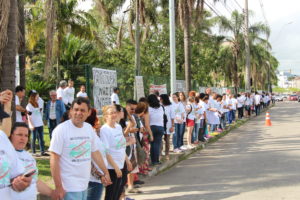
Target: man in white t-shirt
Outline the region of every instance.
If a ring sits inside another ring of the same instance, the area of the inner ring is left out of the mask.
[[[115,104],[120,105],[119,97],[118,96],[119,92],[120,92],[118,87],[114,87],[113,90],[113,94],[111,96],[111,104]]]
[[[260,109],[261,95],[258,94],[258,92],[255,92],[254,101],[255,106],[255,110],[256,116],[260,114]]]
[[[15,150],[8,138],[10,134],[11,124],[11,116],[7,113],[11,113],[11,103],[13,95],[11,91],[7,90],[0,93],[0,101],[4,106],[4,111],[0,106],[0,119],[2,122],[0,133],[0,195],[1,199],[6,200],[13,200],[11,194],[11,190],[19,192],[25,190],[31,183],[32,178],[23,176],[24,168],[21,162],[18,158]]]
[[[50,164],[52,176],[55,184],[55,192],[56,199],[72,200],[76,199],[86,199],[87,195],[88,182],[89,182],[91,170],[91,163],[92,159],[99,167],[103,171],[106,182],[105,184],[111,184],[110,176],[99,151],[95,141],[96,134],[91,125],[85,122],[85,121],[91,112],[90,102],[87,98],[79,97],[73,101],[70,109],[71,119],[60,124],[54,129],[49,150],[51,154]]]
[[[16,94],[15,98],[16,112],[16,122],[24,122],[22,118],[22,114],[20,113],[26,113],[26,109],[20,105],[22,101],[25,96],[25,88],[22,86],[17,86],[15,89],[15,96]]]
[[[74,83],[72,80],[69,80],[68,83],[68,88],[67,86],[64,90],[64,94],[66,97],[66,102],[63,102],[69,107],[72,103],[74,99],[75,94]]]
[[[67,82],[64,80],[62,80],[61,82],[60,80],[59,87],[56,92],[57,92],[57,98],[58,100],[62,100],[65,105],[67,105],[68,101],[66,100],[68,100],[66,95],[64,91],[67,86]]]

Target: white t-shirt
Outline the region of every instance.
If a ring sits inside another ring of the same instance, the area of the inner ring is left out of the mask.
[[[49,117],[51,120],[55,120],[56,118],[56,102],[57,101],[53,102],[51,100],[50,105]]]
[[[245,105],[247,106],[251,105],[251,98],[247,97],[245,97]]]
[[[203,119],[205,119],[204,113],[206,113],[208,108],[208,106],[204,101],[200,100],[199,104],[199,108],[200,106],[202,110],[203,108],[203,113],[200,118],[200,120]]]
[[[21,112],[16,110],[16,122],[23,122]],[[19,97],[16,95],[15,96],[15,105],[20,105]]]
[[[97,147],[95,141],[96,135],[91,125],[84,122],[83,127],[79,128],[74,125],[71,120],[67,120],[57,126],[54,130],[52,134],[52,139],[50,144],[49,151],[53,152],[60,155],[60,171],[63,187],[67,192],[81,192],[87,189],[90,177],[91,167],[91,153],[97,151]]]
[[[181,115],[185,114],[185,110],[184,105],[180,102],[177,103],[173,102],[172,105],[172,109],[174,113],[175,117],[174,123],[177,123],[182,124],[184,121],[184,117]]]
[[[238,99],[232,98],[231,97],[231,101],[232,105],[231,108],[232,110],[236,110],[238,101],[236,100]]]
[[[85,92],[84,92],[79,91],[76,96],[77,97],[86,97],[84,98],[88,97],[87,93]]]
[[[200,119],[201,121],[202,117],[205,117],[203,115],[205,111],[205,108],[203,106],[199,105],[195,106],[199,109],[195,112],[195,120],[196,118],[195,123],[200,123]]]
[[[102,156],[105,166],[107,167],[108,165],[107,157],[106,156],[108,152],[108,147],[107,149],[106,143],[105,145],[97,135],[95,138],[95,140],[97,148],[100,152]],[[89,181],[94,182],[101,183],[101,181],[93,176],[92,174]],[[104,174],[103,172],[93,160],[92,161],[96,169],[102,174]]]
[[[66,96],[63,88],[59,87],[56,92],[57,92],[57,99],[63,98],[61,99],[63,102],[64,103],[68,102],[67,101],[67,96]]]
[[[23,174],[24,172],[24,168],[22,164],[21,160],[19,160],[15,150],[8,138],[6,134],[2,131],[0,129],[0,195],[1,199],[6,200],[13,200],[12,196],[11,195],[12,189],[9,187],[11,179]]]
[[[165,113],[167,116],[168,121],[166,125],[167,131],[166,129],[166,134],[170,134],[174,132],[170,132],[169,130],[172,126],[172,118],[174,121],[175,115],[174,110],[172,108],[172,103],[171,105],[165,106],[164,105]]]
[[[241,96],[237,98],[237,107],[239,108],[243,107],[245,99]]]
[[[227,110],[228,104],[229,103],[225,100],[226,101],[222,100],[221,105],[221,112],[224,113],[228,112],[229,110],[228,108]],[[224,108],[225,105],[226,108]]]
[[[105,124],[101,127],[100,132],[100,138],[105,145],[107,146],[108,152],[110,154],[112,158],[119,168],[119,169],[123,169],[125,160],[126,152],[125,153],[126,147],[126,140],[123,134],[123,132],[122,128],[119,124],[115,124],[115,128],[110,127],[106,124]],[[115,169],[111,166],[108,162],[108,169]]]
[[[12,191],[12,196],[14,200],[36,200],[37,198],[37,185],[38,175],[38,170],[36,165],[36,161],[31,155],[31,154],[24,150],[22,151],[16,151],[18,157],[21,161],[25,169],[25,173],[29,172],[33,170],[36,170],[36,172],[32,177],[32,181],[30,186],[25,190],[21,192],[18,192]]]
[[[117,105],[120,105],[118,94],[114,93],[111,95],[111,103],[112,105],[114,101]]]
[[[196,119],[195,118],[195,116],[196,108],[197,108],[195,104],[193,103],[191,104],[186,105],[186,115],[187,119],[192,120]]]
[[[149,107],[149,112],[150,126],[152,126],[152,125],[164,127],[163,117],[164,113],[162,106],[158,107],[160,108],[155,108]]]
[[[38,105],[41,110],[40,111],[42,114],[44,110],[44,101],[40,96],[38,100]]]
[[[75,90],[74,87],[66,87],[64,90],[65,100],[64,104],[72,104],[72,103],[74,99],[75,94]]]
[[[261,100],[261,96],[258,94],[254,96],[254,101],[255,105],[259,105]]]
[[[219,113],[217,112],[212,111],[208,110],[207,113],[207,123],[210,124],[220,124]],[[208,103],[209,108],[213,108],[218,109],[219,106],[216,100],[210,99]]]
[[[27,111],[32,113],[33,114],[29,115],[31,118],[32,125],[35,127],[30,127],[31,128],[43,126],[43,123],[42,114],[39,107],[33,107],[31,103],[29,103],[26,107],[26,109]],[[31,126],[31,124],[29,125]]]

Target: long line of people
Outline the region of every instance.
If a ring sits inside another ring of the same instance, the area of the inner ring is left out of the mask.
[[[119,89],[115,88],[111,100],[112,104],[102,108],[102,120],[97,117],[98,111],[92,107],[87,97],[80,96],[69,103],[62,101],[55,91],[50,91],[50,101],[46,104],[45,117],[48,122],[51,140],[49,149],[50,155],[50,166],[55,188],[52,189],[38,179],[38,171],[34,157],[26,151],[31,137],[31,147],[33,155],[37,156],[35,144],[37,138],[40,145],[41,155],[47,156],[43,138],[43,106],[37,92],[31,91],[28,104],[25,109],[19,104],[25,95],[25,89],[18,85],[16,89],[16,99],[17,121],[12,129],[4,113],[10,113],[10,105],[13,94],[9,91],[5,91],[0,94],[0,101],[4,106],[4,111],[0,109],[0,115],[6,135],[0,131],[0,194],[4,194],[7,200],[25,198],[30,199],[36,199],[37,191],[54,199],[63,199],[67,200],[76,199],[84,200],[101,199],[103,188],[105,187],[104,200],[132,199],[125,194],[142,193],[139,188],[143,181],[139,180],[140,174],[147,175],[156,166],[161,164],[161,158],[170,159],[170,152],[179,153],[196,147],[200,142],[204,142],[226,129],[227,125],[236,122],[236,114],[239,119],[251,116],[254,112],[258,116],[262,107],[268,107],[273,97],[269,94],[247,93],[241,93],[235,96],[228,90],[226,94],[216,94],[208,87],[204,93],[189,92],[187,99],[184,92],[176,92],[170,96],[166,94],[151,94],[146,98],[141,98],[138,102],[131,99],[127,100],[125,108],[119,105]],[[74,96],[74,92],[70,88],[68,97]],[[21,112],[26,113],[28,121],[22,116]],[[7,141],[6,136],[10,136],[11,143]],[[69,87],[73,86],[73,82],[69,82]],[[1,118],[1,111],[3,112],[4,117]],[[64,83],[60,85],[65,87]]]

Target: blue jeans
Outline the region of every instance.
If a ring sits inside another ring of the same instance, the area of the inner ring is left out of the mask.
[[[180,147],[184,145],[184,136],[186,124],[184,121],[183,126],[180,139]]]
[[[39,126],[41,127],[35,127],[33,131],[32,140],[31,145],[32,151],[35,155],[36,151],[36,143],[35,145],[36,139],[38,139],[40,148],[41,154],[45,152],[44,147],[44,140],[43,136],[44,138],[43,126]]]
[[[218,125],[216,124],[210,124],[210,131],[213,132],[216,130]]]
[[[174,149],[180,148],[181,144],[181,135],[183,131],[181,130],[184,128],[184,124],[175,123],[175,132],[173,136],[173,143]]]
[[[66,192],[65,196],[64,196],[63,200],[86,200],[87,198],[87,190],[80,192]]]
[[[226,111],[227,119],[227,123],[230,124],[232,123],[232,110],[231,110],[227,112]]]
[[[192,134],[192,143],[198,141],[199,141],[199,136],[200,122],[199,123],[195,123],[194,128]]]
[[[255,105],[255,111],[257,117],[260,113],[260,105]]]
[[[225,114],[224,112],[220,118],[220,126],[219,127],[224,130],[226,127],[226,119],[227,111]]]
[[[49,136],[51,141],[52,137],[52,133],[54,129],[57,125],[57,123],[56,119],[53,120],[49,119]]]
[[[236,117],[236,110],[232,110],[232,120],[235,121]]]
[[[88,186],[87,195],[87,200],[100,200],[101,198],[102,193],[103,189],[103,185],[101,183],[93,182],[90,181]]]
[[[151,125],[153,126],[150,127],[153,134],[153,141],[151,142],[150,155],[152,164],[156,164],[159,163],[160,149],[162,141],[162,136],[163,136],[165,132],[164,131],[164,127],[160,126]]]

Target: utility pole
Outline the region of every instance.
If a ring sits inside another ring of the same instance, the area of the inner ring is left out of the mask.
[[[170,72],[171,78],[170,83],[171,93],[172,95],[175,91],[176,93],[176,56],[175,37],[175,9],[174,0],[169,0],[169,17],[170,35]]]
[[[136,11],[135,28],[135,67],[136,71],[135,76],[140,76],[141,74],[140,57],[140,25],[139,21],[140,15],[140,9],[139,11],[140,3],[139,5],[140,0],[137,0],[135,1],[136,5]],[[135,79],[134,90],[134,99],[137,99],[137,90],[136,81]]]
[[[251,72],[250,59],[250,55],[249,38],[249,29],[248,31],[249,23],[248,6],[248,0],[245,0],[245,8],[244,12],[245,20],[245,31],[244,38],[245,42],[246,56],[246,60],[245,77],[245,89],[248,93],[251,89],[250,81],[251,75],[250,77]]]

